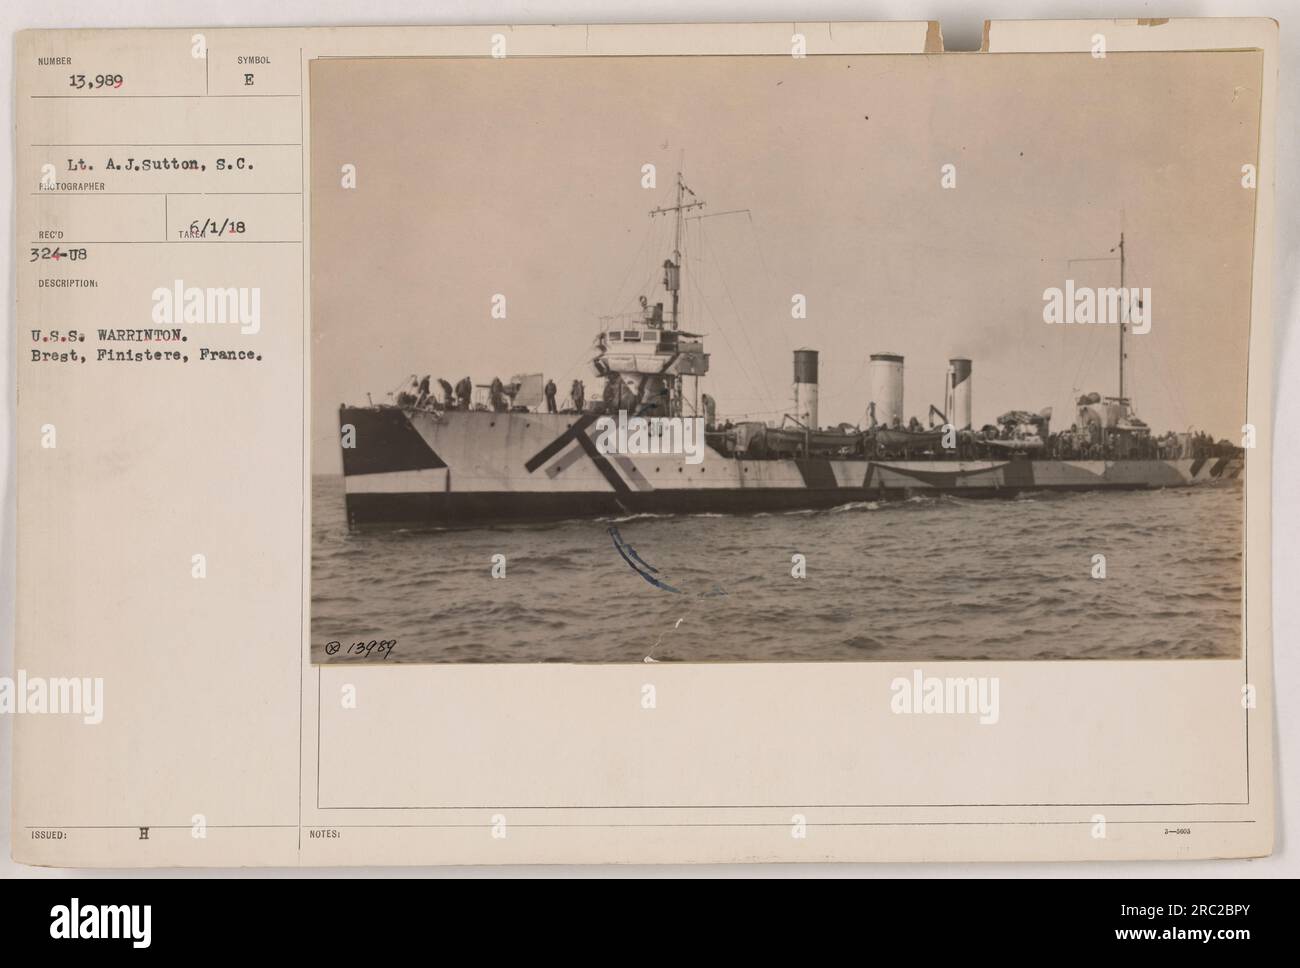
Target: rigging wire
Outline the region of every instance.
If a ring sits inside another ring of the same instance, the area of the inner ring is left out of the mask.
[[[762,387],[762,384],[755,380],[744,360],[736,351],[725,330],[721,325],[699,283],[692,278],[689,283],[696,288],[702,305],[708,318],[713,321],[715,331],[719,334],[743,376],[749,385]],[[767,403],[773,403],[768,398]]]
[[[1165,392],[1165,397],[1169,402],[1179,421],[1179,428],[1180,432],[1189,426],[1189,415],[1186,405],[1186,401],[1177,382],[1173,380],[1172,373],[1168,368],[1168,364],[1161,353],[1152,353],[1146,355],[1152,362],[1150,368],[1161,382]],[[1134,260],[1129,255],[1129,263]],[[1150,307],[1145,307],[1146,311],[1150,312]]]
[[[1090,370],[1094,363],[1098,354],[1102,340],[1093,340],[1079,357],[1079,363],[1071,384],[1072,392],[1076,394],[1084,389],[1080,381],[1085,371]],[[1062,328],[1062,334],[1069,332],[1070,328]]]
[[[740,326],[741,334],[744,339],[751,358],[760,375],[762,370],[761,362],[754,351],[746,326],[732,296],[724,274],[721,270],[721,265],[715,253],[712,260],[719,268],[718,274],[735,317]],[[702,249],[708,252],[714,252],[701,222],[700,230]],[[771,396],[766,384],[759,382],[759,389],[760,395],[771,404],[775,405],[775,399]]]
[[[755,224],[752,212],[747,209],[748,223],[759,256],[759,260],[763,270],[763,279],[771,284],[775,278],[767,262],[761,241],[761,235]],[[787,351],[792,354],[795,348],[795,344],[790,335],[790,331],[784,326],[779,326],[778,330],[782,335]]]
[[[755,373],[761,373],[761,368],[756,371],[750,369],[750,361],[757,365],[757,360],[746,361],[745,357],[739,353],[735,344],[730,338],[720,316],[714,312],[708,300],[703,286],[696,280],[693,284],[701,302],[714,325],[713,329],[721,336],[729,354],[730,359],[734,361],[748,386],[757,389],[757,398],[759,402],[775,408],[776,403],[767,390],[766,385]],[[765,412],[779,413],[783,411],[775,410]],[[706,264],[706,260],[701,259],[701,264]]]
[[[652,219],[643,235],[641,243],[636,253],[630,261],[626,272],[618,287],[615,291],[609,305],[621,307],[625,304],[621,298],[627,283],[633,272],[641,261],[649,243],[655,232],[656,227]]]
[[[409,386],[412,381],[419,381],[419,375],[413,373],[401,381],[386,394],[391,397],[395,396],[399,391],[404,389]]]

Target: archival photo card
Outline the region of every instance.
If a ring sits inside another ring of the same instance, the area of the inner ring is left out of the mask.
[[[1278,32],[1271,20],[989,22],[980,52],[946,52],[938,23],[916,22],[24,31],[15,46],[18,455],[15,675],[0,678],[0,711],[13,717],[13,854],[22,865],[111,867],[1103,860],[1260,857],[1274,848],[1272,545],[1273,324],[1270,310]]]

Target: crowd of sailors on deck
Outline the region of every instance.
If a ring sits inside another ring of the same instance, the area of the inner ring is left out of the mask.
[[[1148,434],[1098,434],[1094,428],[1081,429],[1073,425],[1069,432],[1048,435],[1044,456],[1066,460],[1146,459],[1157,460],[1200,459],[1237,456],[1241,449],[1227,440],[1216,441],[1210,434],[1202,432],[1180,434],[1170,431],[1162,435]]]
[[[483,410],[495,412],[524,411],[529,408],[515,405],[514,401],[521,388],[519,383],[505,383],[498,377],[494,377],[489,384],[479,386],[486,391],[486,398],[476,402],[474,398],[476,386],[470,377],[466,376],[453,385],[443,378],[436,379],[436,390],[430,373],[421,378],[412,374],[409,384],[395,394],[398,407],[426,410]],[[550,413],[581,413],[585,406],[585,386],[580,379],[573,380],[568,398],[561,405],[557,403],[558,389],[553,379],[547,381],[543,390],[545,410]]]

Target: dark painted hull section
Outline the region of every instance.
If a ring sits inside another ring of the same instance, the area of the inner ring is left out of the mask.
[[[360,475],[401,471],[444,468],[446,464],[429,447],[402,410],[391,407],[375,408],[340,408],[340,431],[349,433],[355,446],[342,448],[344,475]]]
[[[646,513],[669,514],[713,513],[736,514],[828,509],[856,502],[901,500],[917,495],[953,493],[939,488],[860,489],[843,487],[823,490],[799,488],[667,490],[634,493],[530,492],[525,493],[497,492],[352,494],[346,496],[349,524],[353,529],[414,528],[453,528],[493,523],[539,521]],[[980,487],[960,487],[961,498],[1008,499],[1043,488]],[[1148,490],[1145,484],[1119,483],[1100,487],[1096,485],[1058,486],[1050,489],[1060,492]]]

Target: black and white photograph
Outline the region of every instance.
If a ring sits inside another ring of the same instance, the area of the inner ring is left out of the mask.
[[[1222,658],[1241,654],[1244,449],[1252,445],[1245,411],[1260,58],[1248,52],[981,57],[658,57],[603,59],[330,59],[313,62],[312,649],[317,662],[514,662]]]

